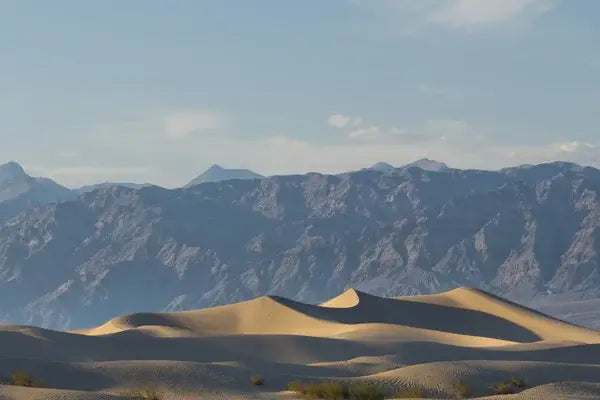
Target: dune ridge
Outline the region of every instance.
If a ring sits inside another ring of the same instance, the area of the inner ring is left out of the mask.
[[[552,385],[535,392],[532,386],[556,384],[562,380],[592,382],[600,371],[600,332],[569,324],[472,288],[460,288],[435,295],[392,298],[382,298],[353,289],[319,305],[310,305],[275,296],[266,296],[239,303],[206,309],[169,313],[135,313],[115,318],[96,328],[70,332],[61,332],[32,327],[4,326],[0,328],[0,343],[4,345],[0,364],[0,375],[7,376],[15,369],[27,370],[49,388],[42,395],[49,399],[118,398],[119,394],[148,380],[156,382],[174,399],[187,398],[180,391],[209,398],[248,396],[259,398],[294,397],[283,390],[289,380],[341,380],[347,382],[365,381],[375,384],[390,395],[408,387],[419,387],[431,398],[453,397],[453,385],[458,379],[469,381],[474,393],[481,396],[491,395],[491,384],[514,375],[523,376],[534,394],[540,392],[552,400]],[[26,389],[0,385],[0,395],[9,398],[25,398]],[[253,387],[249,379],[251,373],[263,375],[268,383],[262,388]],[[593,386],[582,384],[582,393],[588,393]]]

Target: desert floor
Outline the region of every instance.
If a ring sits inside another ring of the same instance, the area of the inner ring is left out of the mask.
[[[351,290],[319,306],[309,305],[278,297],[262,297],[249,301],[215,308],[175,313],[139,313],[116,318],[97,328],[73,332],[62,332],[24,326],[0,326],[0,378],[7,382],[14,371],[23,371],[35,379],[43,389],[0,385],[0,399],[76,400],[127,399],[126,393],[153,384],[165,399],[293,399],[297,395],[284,389],[291,380],[311,382],[335,380],[348,384],[368,381],[393,398],[408,389],[421,391],[426,398],[458,398],[456,382],[465,381],[475,397],[491,399],[600,399],[600,332],[568,324],[475,289],[461,288],[443,294],[395,298],[382,298]],[[527,383],[516,395],[495,396],[493,387],[496,383],[510,381],[515,376]],[[250,381],[253,374],[264,378],[264,386],[256,386]]]

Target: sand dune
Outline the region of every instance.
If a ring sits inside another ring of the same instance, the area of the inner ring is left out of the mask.
[[[407,388],[419,388],[432,398],[447,398],[455,395],[455,382],[466,381],[476,396],[492,395],[492,384],[518,376],[525,380],[531,388],[514,398],[564,398],[569,390],[582,399],[589,393],[597,393],[595,384],[600,378],[600,332],[565,323],[478,290],[460,288],[443,294],[390,299],[373,296],[352,289],[320,305],[309,305],[274,296],[263,297],[241,303],[201,310],[172,313],[140,313],[118,317],[96,328],[72,332],[61,332],[22,326],[4,326],[0,328],[1,359],[0,376],[8,377],[14,369],[27,371],[49,389],[34,389],[0,386],[0,398],[87,399],[119,398],[123,392],[149,382],[159,385],[167,398],[181,399],[199,396],[210,398],[290,398],[294,395],[283,391],[290,380],[339,380],[347,382],[366,381],[375,384],[391,396]],[[251,374],[261,374],[266,380],[265,387],[254,387],[250,381]]]

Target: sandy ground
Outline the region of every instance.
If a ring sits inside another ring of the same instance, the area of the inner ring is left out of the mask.
[[[0,326],[0,378],[7,381],[14,370],[25,371],[41,383],[45,390],[0,385],[0,399],[91,400],[128,398],[125,393],[148,384],[156,386],[166,399],[293,399],[295,394],[283,391],[290,380],[316,381],[333,379],[348,382],[371,382],[391,397],[407,389],[420,389],[429,398],[456,398],[456,382],[466,381],[475,396],[492,399],[600,399],[600,332],[571,325],[480,291],[469,288],[460,288],[443,294],[386,299],[350,290],[319,306],[309,305],[278,297],[265,297],[221,307],[177,313],[142,313],[119,317],[93,329],[74,332],[61,332],[23,326]],[[523,378],[527,385],[519,394],[493,397],[493,385],[513,377]],[[249,380],[254,373],[264,377],[265,385],[257,388]]]

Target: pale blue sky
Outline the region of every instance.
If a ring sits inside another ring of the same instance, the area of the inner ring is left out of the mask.
[[[0,161],[17,160],[33,175],[48,176],[70,186],[107,180],[149,181],[168,186],[182,185],[211,164],[250,168],[265,174],[317,171],[334,172],[360,168],[382,160],[398,165],[427,155],[457,167],[491,168],[560,159],[600,166],[600,0],[447,0],[161,1],[41,1],[3,0],[0,6]]]

